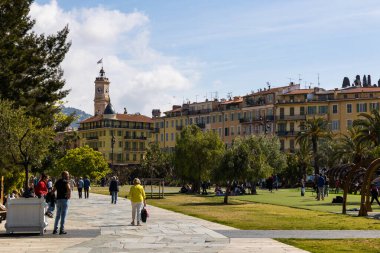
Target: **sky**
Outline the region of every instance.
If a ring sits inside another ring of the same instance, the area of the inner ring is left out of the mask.
[[[290,80],[301,84],[301,88],[318,86],[318,74],[320,87],[327,89],[340,88],[344,77],[349,77],[352,83],[357,73],[361,76],[371,74],[373,84],[380,78],[380,5],[377,0],[315,0],[311,1],[297,0],[233,0],[79,0],[35,0],[29,15],[36,20],[35,32],[53,35],[67,24],[70,30],[69,39],[73,44],[62,65],[66,82],[65,88],[72,90],[65,100],[66,105],[81,109],[93,115],[94,83],[101,66],[97,62],[103,58],[103,66],[110,83],[111,102],[117,112],[122,113],[125,107],[129,113],[141,113],[150,117],[152,109],[169,110],[173,105],[188,102],[198,102],[213,98],[226,98],[230,96],[242,96],[267,86],[268,81],[272,87],[286,86]]]

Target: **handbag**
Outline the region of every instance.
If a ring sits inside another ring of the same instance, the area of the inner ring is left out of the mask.
[[[147,209],[144,207],[141,211],[141,221],[145,223],[147,220],[147,219],[149,216]]]

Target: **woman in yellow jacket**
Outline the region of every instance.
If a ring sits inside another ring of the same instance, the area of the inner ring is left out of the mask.
[[[146,197],[144,189],[141,185],[140,179],[136,178],[133,180],[133,184],[134,184],[131,188],[129,193],[129,197],[131,201],[132,207],[132,220],[131,225],[135,225],[136,214],[137,216],[137,226],[141,225],[140,221],[141,219],[141,212],[142,206],[146,207]]]

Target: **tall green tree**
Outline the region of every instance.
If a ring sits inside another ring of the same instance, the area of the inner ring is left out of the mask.
[[[111,172],[107,162],[100,152],[94,150],[87,146],[77,148],[68,150],[66,155],[58,161],[60,171],[66,170],[75,177],[88,176],[92,179],[98,180],[106,175]]]
[[[368,87],[371,87],[372,86],[371,75],[368,75],[367,81],[368,83]]]
[[[143,160],[142,164],[142,168],[143,174],[153,178],[164,178],[172,176],[172,158],[170,153],[161,151],[159,147],[158,143],[153,142],[148,145],[146,154]]]
[[[363,75],[363,87],[368,87],[367,79],[366,75]]]
[[[69,90],[63,90],[65,82],[63,78],[63,71],[60,66],[65,56],[69,49],[70,45],[67,41],[67,37],[69,30],[67,26],[53,35],[46,36],[43,34],[39,35],[32,31],[35,21],[28,17],[32,0],[1,0],[0,6],[0,99],[6,99],[14,101],[14,107],[27,107],[26,113],[31,116],[40,118],[43,126],[54,124],[51,116],[61,109],[55,105],[59,100],[67,96]]]
[[[1,164],[9,171],[20,166],[25,170],[25,188],[29,187],[28,186],[29,172],[31,167],[41,167],[42,161],[48,153],[49,146],[52,142],[54,137],[54,133],[51,127],[42,127],[39,119],[27,116],[24,108],[13,109],[13,103],[6,101],[0,101],[0,129],[3,129],[0,133],[0,156]]]
[[[302,122],[300,126],[303,131],[300,132],[296,139],[297,143],[301,145],[306,142],[311,143],[312,150],[313,154],[314,164],[314,173],[319,175],[319,169],[318,144],[321,139],[331,139],[331,134],[328,128],[328,122],[322,118],[314,118],[316,117],[307,120],[304,122]]]
[[[227,204],[229,195],[230,195],[232,183],[234,181],[238,181],[242,182],[248,178],[248,174],[250,173],[252,169],[251,165],[252,165],[253,154],[250,149],[246,140],[238,138],[234,142],[231,148],[227,149],[224,154],[220,164],[213,173],[214,180],[219,181],[227,182],[227,185],[224,199],[224,203]]]
[[[379,146],[380,144],[380,115],[379,110],[373,109],[370,114],[366,113],[361,113],[360,112],[359,117],[361,117],[353,122],[353,126],[358,127],[358,131],[356,137],[354,138],[360,142],[364,142],[367,141],[371,143],[375,146]]]
[[[351,86],[350,81],[348,77],[344,77],[342,85],[342,88],[350,87]]]
[[[179,139],[175,148],[174,159],[175,171],[177,176],[181,179],[192,183],[192,188],[194,192],[200,192],[200,181],[209,179],[211,171],[217,166],[218,166],[224,152],[224,144],[217,135],[215,132],[202,132],[200,128],[194,125],[190,125],[183,129]]]

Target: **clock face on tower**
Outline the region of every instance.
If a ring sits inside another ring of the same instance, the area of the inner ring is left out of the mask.
[[[98,87],[97,90],[98,93],[101,93],[102,92],[102,88]]]

